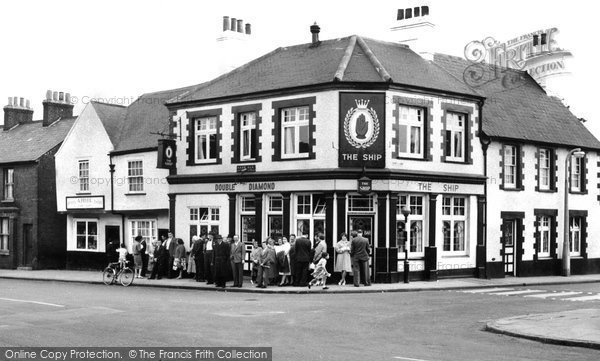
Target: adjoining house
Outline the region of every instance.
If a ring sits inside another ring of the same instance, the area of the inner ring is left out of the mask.
[[[33,120],[33,111],[28,100],[12,96],[4,108],[4,125],[0,132],[0,268],[21,268],[26,269],[65,268],[65,230],[63,226],[66,217],[57,212],[54,155],[74,123],[73,108],[68,93],[48,91],[43,104],[43,120]]]

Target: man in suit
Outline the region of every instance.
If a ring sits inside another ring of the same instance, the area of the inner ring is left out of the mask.
[[[165,249],[167,250],[169,258],[168,261],[168,278],[172,278],[175,277],[172,270],[175,257],[175,252],[177,247],[177,243],[174,239],[172,231],[168,231],[168,236],[165,242]]]
[[[231,265],[233,276],[233,287],[242,287],[243,281],[243,273],[244,251],[244,246],[237,235],[233,235],[233,242],[231,245],[231,250],[230,255]]]
[[[204,240],[196,235],[192,237],[193,244],[192,248],[190,252],[191,258],[192,258],[196,268],[195,279],[196,282],[200,282],[204,281],[204,261],[203,257],[204,249],[203,251],[204,245]]]
[[[230,245],[224,241],[221,235],[216,236],[216,241],[213,247],[213,254],[214,276],[215,286],[218,287],[225,288],[227,279],[228,269],[228,261],[230,257]]]
[[[267,288],[267,286],[273,277],[275,276],[274,271],[274,265],[276,261],[276,255],[274,247],[274,240],[270,236],[267,240],[266,245],[264,246],[260,255],[259,264],[259,272],[257,278],[257,283],[258,283],[256,287],[261,288]]]
[[[147,270],[149,257],[147,253],[147,244],[144,238],[141,239],[140,245],[141,247],[140,252],[142,259],[142,267],[140,276],[142,277],[146,277]]]
[[[362,236],[362,230],[358,232],[354,231],[350,232],[352,237],[350,254],[352,259],[352,264],[354,283],[354,287],[359,287],[361,276],[365,286],[371,286],[368,261],[369,262],[370,247],[368,240]]]
[[[298,286],[303,287],[307,286],[308,282],[308,265],[311,260],[310,256],[311,250],[311,243],[305,235],[301,235],[303,236],[297,238],[294,245],[294,253],[296,262],[294,268],[295,273],[294,276],[294,286]]]
[[[204,275],[208,285],[213,284],[213,247],[214,243],[212,234],[209,234],[203,248],[204,252]]]
[[[156,243],[156,246],[154,250],[153,257],[155,261],[151,274],[149,279],[161,279],[166,267],[168,260],[168,256],[166,248],[162,245],[162,241],[158,240]]]

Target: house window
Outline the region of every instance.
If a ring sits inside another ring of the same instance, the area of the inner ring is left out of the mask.
[[[157,239],[157,233],[156,220],[134,220],[130,222],[130,240],[132,245],[136,236],[141,236],[147,245],[151,245],[153,241]]]
[[[79,187],[80,192],[89,192],[89,161],[87,160],[81,160],[78,162],[79,176]]]
[[[504,188],[517,188],[517,176],[518,178],[517,169],[517,150],[516,146],[509,145],[505,145],[503,153],[503,182]]]
[[[143,192],[144,181],[143,178],[143,163],[140,159],[139,161],[128,161],[128,176],[129,192]]]
[[[397,210],[396,224],[397,226],[397,238],[399,241],[399,253],[403,253],[404,249],[405,239],[408,240],[408,246],[409,256],[424,256],[424,247],[423,243],[424,237],[424,210],[423,206],[424,202],[424,197],[420,195],[400,195]],[[408,228],[406,228],[405,219],[401,211],[404,206],[408,206],[411,210],[411,213],[408,217]]]
[[[256,122],[256,112],[250,112],[246,113],[240,113],[240,160],[252,160],[256,159],[257,155]]]
[[[570,252],[572,256],[581,256],[581,237],[582,217],[570,217]]]
[[[0,252],[5,253],[9,252],[9,218],[0,218]]]
[[[398,143],[398,153],[400,157],[423,158],[424,138],[425,129],[424,114],[425,113],[424,109],[404,106],[399,106]]]
[[[552,154],[549,149],[539,149],[539,177],[538,182],[539,182],[538,186],[540,190],[549,190],[551,187],[551,154]]]
[[[195,119],[196,130],[195,135],[196,136],[195,149],[196,158],[195,159],[196,163],[209,163],[216,162],[217,158],[217,118],[213,116],[214,117],[206,117]]]
[[[551,218],[548,216],[542,216],[538,218],[538,233],[539,237],[538,250],[538,257],[550,257],[551,228]]]
[[[75,222],[76,226],[76,248],[83,250],[96,250],[98,246],[98,227],[96,221],[86,220],[78,220]]]
[[[442,219],[443,241],[443,251],[452,254],[466,254],[466,198],[462,197],[444,196],[442,204]]]
[[[570,192],[582,192],[583,188],[583,178],[582,176],[584,168],[585,157],[580,158],[573,156],[571,159],[571,167]]]
[[[14,169],[11,168],[7,168],[3,170],[3,178],[4,182],[3,189],[4,200],[13,200],[14,198]]]
[[[463,114],[447,112],[446,120],[445,143],[445,150],[446,160],[455,161],[464,161],[465,143],[465,130],[466,116]]]
[[[309,156],[309,106],[286,108],[281,110],[282,141],[281,150],[281,158],[301,158]]]
[[[220,207],[194,207],[190,209],[190,235],[196,235],[199,228],[199,236],[205,236],[209,234],[219,234],[220,226]]]

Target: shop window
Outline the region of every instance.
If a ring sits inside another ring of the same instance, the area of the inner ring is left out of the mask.
[[[465,159],[465,143],[466,115],[457,113],[447,112],[444,144],[445,142],[445,159],[448,161],[454,161],[463,162]]]
[[[255,203],[255,197],[253,196],[242,196],[241,199],[241,208],[242,212],[255,212],[256,208]]]
[[[199,220],[199,212],[198,208],[191,208],[190,211],[190,219],[191,221],[195,221]]]
[[[96,221],[86,220],[78,220],[75,222],[76,234],[76,248],[79,250],[96,250],[98,247],[98,227]]]
[[[157,239],[157,231],[156,220],[131,220],[130,223],[130,241],[132,245],[136,236],[141,236],[146,243],[148,247]]]
[[[78,162],[79,182],[79,191],[82,192],[89,192],[89,161],[87,160],[81,160]]]
[[[348,195],[348,212],[370,212],[368,213],[374,212],[374,205],[373,196],[352,195]]]
[[[570,244],[570,254],[573,256],[580,256],[581,254],[582,220],[584,219],[581,217],[570,217],[570,240],[569,238]]]
[[[269,211],[272,212],[282,212],[283,210],[283,198],[280,196],[269,196]]]
[[[198,163],[212,163],[217,161],[217,117],[212,116],[208,117],[199,118],[195,120],[195,155],[196,153],[195,162]]]
[[[310,215],[311,213],[311,195],[298,195],[297,200],[298,209],[297,212],[300,215]]]
[[[13,200],[14,198],[14,169],[10,168],[5,168],[3,171],[3,199],[6,200]]]
[[[313,243],[319,233],[325,233],[325,226],[326,204],[324,195],[320,194],[301,194],[296,196],[297,207],[296,232],[297,235],[306,235]]]
[[[399,253],[404,253],[404,248],[405,240],[408,240],[408,245],[409,257],[422,257],[424,254],[424,212],[423,207],[424,201],[424,197],[420,195],[400,195],[397,208],[396,224],[398,244],[399,244]],[[411,213],[408,217],[408,227],[406,230],[405,218],[400,209],[407,206],[411,209]]]
[[[133,161],[128,161],[128,176],[129,192],[135,193],[136,192],[143,192],[144,188],[143,169],[143,161],[139,160]]]
[[[216,207],[195,207],[190,209],[190,232],[194,232],[194,234],[198,234],[200,236],[205,236],[209,234],[219,234],[220,224],[220,208]],[[193,225],[196,228],[192,228]]]
[[[240,160],[245,161],[257,159],[258,145],[256,124],[257,112],[248,112],[239,114],[240,134]]]
[[[398,147],[397,151],[399,157],[420,158],[424,158],[425,136],[426,129],[424,117],[425,113],[425,109],[405,106],[399,106],[398,133]]]
[[[550,216],[539,216],[538,219],[538,226],[537,230],[538,242],[538,257],[550,257],[551,235],[551,227],[552,221]]]
[[[9,252],[9,237],[10,233],[9,226],[9,218],[3,218],[5,217],[1,218],[0,219],[0,253],[4,253],[5,254]]]
[[[467,249],[466,244],[467,243],[466,236],[466,198],[462,197],[448,196],[444,196],[442,200],[442,219],[443,242],[443,252],[450,254],[466,254]]]

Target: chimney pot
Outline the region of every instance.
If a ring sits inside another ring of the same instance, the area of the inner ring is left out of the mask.
[[[19,100],[19,106],[22,108],[26,107],[25,106],[25,100],[22,96]]]
[[[237,22],[236,18],[233,18],[232,16],[231,21],[231,31],[237,31]]]
[[[57,91],[53,91],[53,96],[52,100],[55,102],[58,102],[58,93]]]
[[[223,31],[226,31],[230,29],[230,25],[229,16],[223,16]]]
[[[247,23],[246,25],[245,23],[245,32],[247,35],[251,35],[251,24]]]
[[[13,105],[12,101],[13,103],[13,99],[12,97],[8,97],[8,102],[7,106],[11,107]]]
[[[46,100],[51,101],[52,99],[52,92],[51,90],[47,90],[46,95]]]
[[[59,92],[59,100],[60,102],[64,102],[64,92]]]
[[[243,21],[242,19],[238,19],[237,22],[237,30],[238,32],[243,33]]]
[[[319,42],[319,38],[320,28],[317,24],[316,21],[310,28],[310,30],[312,34],[312,44],[316,46]]]

